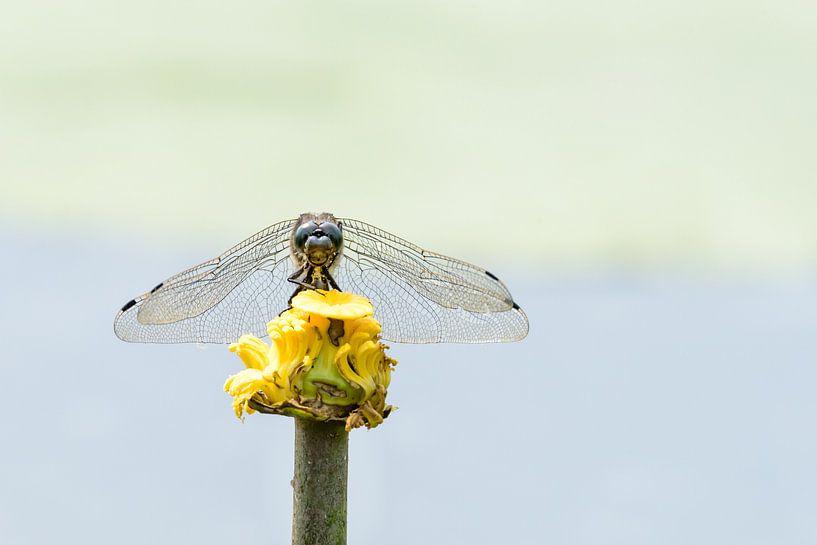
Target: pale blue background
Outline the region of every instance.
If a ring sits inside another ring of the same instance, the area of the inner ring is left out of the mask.
[[[392,354],[400,360],[388,399],[401,408],[379,429],[351,434],[349,543],[723,544],[799,544],[817,542],[817,453],[815,380],[817,284],[809,277],[701,277],[693,274],[610,272],[515,274],[498,262],[489,265],[504,273],[531,320],[531,335],[522,343],[484,346],[393,346]],[[291,504],[292,421],[281,417],[253,416],[239,424],[220,385],[242,365],[225,347],[130,345],[112,336],[111,319],[125,297],[202,255],[198,247],[180,252],[144,247],[134,237],[116,241],[97,233],[79,239],[29,231],[1,238],[8,260],[0,272],[4,303],[0,309],[5,341],[0,376],[0,424],[6,437],[0,456],[0,533],[5,544],[189,543],[288,542]]]

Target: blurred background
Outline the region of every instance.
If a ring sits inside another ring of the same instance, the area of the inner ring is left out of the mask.
[[[483,265],[504,279],[530,317],[530,336],[518,344],[481,346],[392,346],[398,360],[389,400],[401,408],[378,430],[351,434],[349,543],[792,544],[817,543],[817,438],[814,433],[817,337],[817,5],[809,2],[451,2],[106,2],[9,3],[0,24],[0,317],[3,447],[0,451],[0,540],[5,544],[286,543],[291,527],[292,421],[253,415],[242,424],[234,418],[222,381],[242,366],[224,347],[128,345],[114,338],[111,321],[121,304],[176,272],[216,254],[269,224],[310,209],[368,221],[428,248]]]

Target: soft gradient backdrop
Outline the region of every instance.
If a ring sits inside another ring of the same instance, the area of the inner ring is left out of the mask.
[[[221,384],[241,364],[222,347],[128,345],[114,339],[110,322],[123,302],[193,263],[213,256],[268,224],[307,210],[327,210],[368,221],[427,247],[484,265],[506,280],[532,322],[524,343],[480,347],[394,345],[399,362],[389,400],[401,407],[380,430],[352,434],[349,543],[750,544],[817,543],[817,396],[817,181],[817,4],[809,2],[736,1],[578,2],[110,2],[84,1],[5,4],[0,25],[0,333],[2,342],[0,411],[0,541],[5,544],[284,543],[289,536],[292,422],[258,415],[236,422]]]

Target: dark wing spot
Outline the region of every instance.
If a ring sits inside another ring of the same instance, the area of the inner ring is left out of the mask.
[[[128,302],[121,308],[121,312],[124,312],[136,305],[136,301],[137,300],[133,299]]]
[[[515,302],[513,302],[513,309],[517,310],[521,310],[521,307]]]
[[[150,291],[151,294],[155,292],[163,286],[163,282],[157,285],[152,289]]]
[[[495,275],[488,271],[485,271],[485,274],[491,278],[496,281],[499,281],[498,277],[495,276]]]

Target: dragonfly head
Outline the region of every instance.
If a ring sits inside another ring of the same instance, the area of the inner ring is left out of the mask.
[[[342,244],[342,234],[339,226],[333,221],[323,221],[319,219],[306,222],[298,226],[295,232],[293,242],[297,251],[304,255],[309,263],[314,266],[330,266],[340,252]]]

